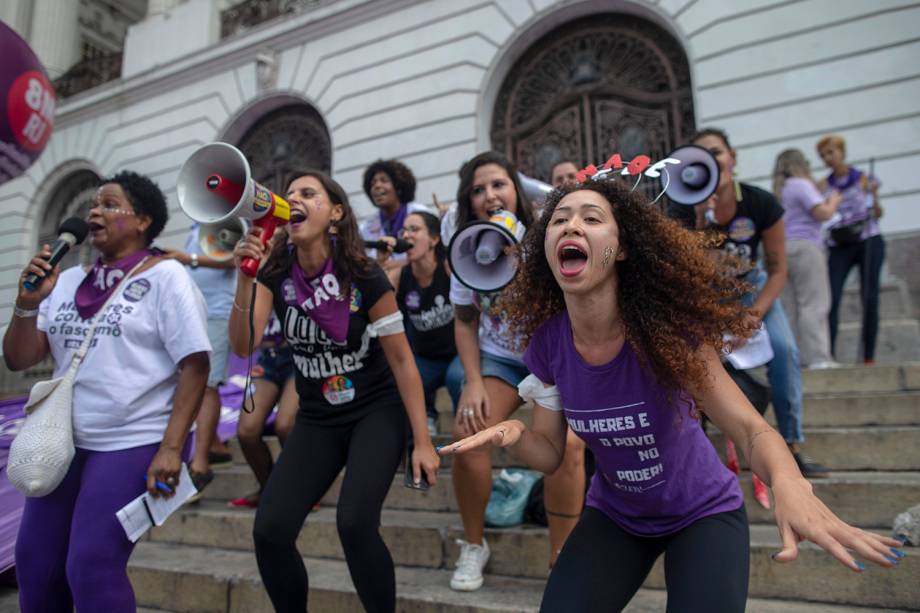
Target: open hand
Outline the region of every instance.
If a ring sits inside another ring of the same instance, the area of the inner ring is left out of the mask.
[[[850,569],[859,572],[864,570],[864,565],[853,557],[851,551],[863,558],[884,567],[893,567],[904,554],[897,549],[901,542],[894,539],[874,534],[849,525],[841,520],[813,494],[811,485],[804,477],[773,483],[773,490],[776,506],[775,516],[783,545],[782,550],[772,556],[776,562],[790,562],[796,559],[798,552],[798,543],[804,540],[813,542],[829,553]]]
[[[517,443],[526,429],[525,425],[520,420],[508,420],[491,427],[484,429],[473,435],[441,448],[439,452],[442,456],[466,452],[490,444],[497,447],[508,447]]]

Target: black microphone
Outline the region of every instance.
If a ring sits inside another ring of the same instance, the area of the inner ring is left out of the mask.
[[[72,247],[83,242],[89,231],[89,224],[79,217],[72,217],[65,220],[58,229],[58,237],[51,247],[52,252],[48,261],[53,269]],[[24,282],[24,287],[30,291],[35,291],[44,279],[35,273],[29,273]]]
[[[382,240],[372,241],[365,240],[364,245],[366,249],[389,250],[389,245]],[[413,245],[402,239],[396,239],[396,244],[392,251],[397,254],[407,252]]]

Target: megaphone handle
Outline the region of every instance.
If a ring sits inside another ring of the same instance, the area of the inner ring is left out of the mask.
[[[260,238],[263,246],[267,249],[274,233],[279,224],[278,219],[269,213],[263,217],[255,221],[254,225],[261,227],[262,231]],[[244,258],[241,262],[240,269],[245,275],[251,278],[255,278],[259,268],[260,262],[254,258]]]

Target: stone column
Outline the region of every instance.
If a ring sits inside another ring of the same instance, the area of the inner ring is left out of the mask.
[[[64,73],[80,59],[78,11],[80,5],[79,1],[35,0],[32,16],[31,36],[29,38],[30,45],[44,66],[50,78],[54,79]]]

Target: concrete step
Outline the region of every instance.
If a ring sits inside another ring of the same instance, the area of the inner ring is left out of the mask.
[[[262,587],[253,556],[249,553],[188,547],[177,549],[153,543],[141,543],[132,558],[129,571],[140,603],[168,603],[178,613],[256,613],[273,611],[267,596]],[[545,583],[540,579],[488,576],[485,585],[479,591],[462,593],[451,591],[448,585],[451,570],[396,567],[397,610],[416,613],[536,613]],[[356,613],[362,611],[345,564],[340,561],[304,558],[310,578],[310,610],[319,612]],[[750,613],[867,613],[878,610],[854,606],[749,598],[747,608]],[[638,591],[623,613],[658,613],[666,607],[666,593],[662,590],[643,588]]]
[[[875,426],[866,428],[804,428],[805,442],[803,447],[805,454],[833,471],[859,471],[870,470],[893,471],[920,471],[920,426]],[[713,428],[710,433],[710,438],[719,453],[724,454],[724,438]]]
[[[862,575],[854,574],[824,552],[808,544],[802,546],[797,563],[782,566],[772,561],[769,556],[781,547],[776,527],[768,525],[753,525],[751,529],[751,569],[750,594],[755,597],[804,599],[848,605],[910,608],[920,601],[920,555],[909,548],[898,569],[890,570],[872,566]],[[205,507],[184,512],[151,533],[152,542],[143,545],[160,545],[164,551],[171,551],[169,558],[195,586],[201,583],[191,578],[191,570],[184,566],[186,546],[203,547],[215,554],[207,568],[215,570],[224,567],[224,558],[234,550],[252,552],[251,530],[254,512]],[[451,568],[459,552],[454,540],[463,536],[459,518],[452,514],[404,511],[384,511],[381,532],[398,566],[417,566],[434,570]],[[546,529],[528,526],[506,529],[487,529],[486,537],[493,552],[486,572],[493,575],[540,579],[546,577],[549,545]],[[299,550],[317,558],[344,559],[335,529],[335,509],[322,509],[308,518],[298,540]],[[662,565],[659,561],[646,583],[646,587],[664,588]],[[167,606],[167,602],[152,602],[138,599],[145,606]],[[231,565],[228,570],[236,574],[240,569]],[[169,603],[174,610],[188,610]],[[132,568],[139,563],[132,558]]]
[[[920,363],[909,362],[896,365],[852,366],[820,370],[809,370],[802,372],[803,390],[805,394],[841,394],[857,392],[891,392],[911,390],[920,390]]]
[[[920,359],[920,323],[915,319],[891,319],[880,320],[875,355],[875,361],[881,364],[892,364]],[[850,322],[839,324],[834,355],[837,361],[844,363],[861,363],[863,358],[862,351],[858,348],[861,336],[861,322]]]
[[[920,471],[920,426],[872,426],[868,427],[826,427],[804,428],[806,454],[833,470],[842,471],[867,470],[900,471]],[[493,467],[525,466],[512,449],[492,448]],[[229,443],[236,464],[246,464],[236,441],[232,439]],[[712,426],[711,438],[718,451],[724,449],[724,442]],[[275,458],[280,450],[280,446],[274,436],[265,438]],[[433,438],[436,445],[445,445],[452,441],[451,435],[442,434]],[[453,457],[448,455],[442,459],[442,467],[452,467]]]
[[[920,426],[920,391],[900,391],[896,392],[874,392],[839,394],[812,394],[804,397],[803,416],[804,427],[820,426],[827,427],[889,425],[909,425]],[[439,411],[439,433],[451,433],[454,425],[454,415],[449,409]],[[529,403],[516,410],[512,418],[521,420],[529,427],[532,423],[532,407]],[[775,426],[775,418],[772,410],[768,410],[766,417]]]
[[[912,309],[909,293],[906,286],[903,282],[887,282],[880,285],[879,308],[880,320],[903,319],[910,318]],[[839,318],[841,323],[861,322],[863,310],[858,283],[845,287],[839,310]],[[852,272],[851,277],[857,276],[859,272]]]
[[[895,514],[920,502],[920,472],[834,472],[830,478],[813,480],[814,492],[844,521],[866,528],[890,528]],[[387,510],[402,510],[458,513],[451,472],[441,471],[438,485],[425,492],[404,488],[401,477],[395,477],[384,506]],[[229,469],[218,471],[215,479],[204,492],[204,500],[215,503],[223,503],[230,499],[258,490],[255,479],[246,467],[236,466]],[[742,477],[742,488],[745,493],[749,517],[755,523],[772,522],[772,512],[763,509],[753,498],[749,475],[745,473]],[[335,506],[342,479],[340,475],[322,501],[322,506]]]

